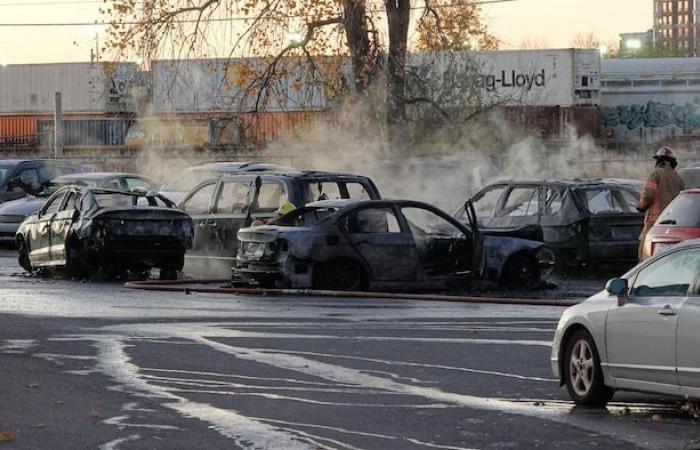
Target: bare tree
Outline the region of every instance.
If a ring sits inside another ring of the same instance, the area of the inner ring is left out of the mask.
[[[412,25],[421,28],[424,37],[431,23],[436,26],[430,41],[430,50],[438,50],[434,42],[451,43],[445,48],[453,48],[455,41],[476,42],[485,47],[493,47],[494,41],[481,24],[480,13],[473,0],[452,0],[454,5],[443,0],[377,0],[143,0],[105,0],[103,11],[110,18],[109,47],[124,55],[138,55],[146,61],[166,57],[179,60],[196,57],[257,57],[259,62],[249,64],[246,70],[238,69],[233,80],[226,76],[222,82],[238,92],[238,101],[249,106],[245,112],[262,112],[268,102],[285,92],[279,86],[290,78],[307,78],[298,84],[315,84],[318,80],[361,95],[380,80],[385,80],[386,120],[391,149],[401,149],[405,146],[406,102],[406,60],[410,43],[409,35]],[[351,74],[344,72],[343,62],[349,56],[351,63]],[[468,32],[458,30],[458,24],[469,22]]]
[[[579,33],[575,35],[571,42],[572,46],[575,48],[583,48],[587,49],[592,48],[598,48],[602,45],[600,39],[593,31],[588,33]]]

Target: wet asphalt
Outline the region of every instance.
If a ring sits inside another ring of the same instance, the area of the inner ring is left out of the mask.
[[[283,298],[147,292],[124,289],[120,283],[43,279],[22,274],[11,251],[0,251],[0,449],[123,449],[262,448],[266,449],[321,448],[358,449],[581,448],[700,448],[700,425],[672,399],[643,394],[618,393],[608,409],[575,409],[549,370],[550,344],[562,307],[462,304],[392,300],[295,297]]]

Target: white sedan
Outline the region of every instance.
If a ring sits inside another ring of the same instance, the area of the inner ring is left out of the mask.
[[[615,390],[629,390],[674,395],[700,399],[700,240],[694,240],[674,247],[645,261],[620,278],[609,280],[605,290],[566,310],[560,319],[554,338],[551,358],[552,370],[577,404],[602,406],[610,400]]]

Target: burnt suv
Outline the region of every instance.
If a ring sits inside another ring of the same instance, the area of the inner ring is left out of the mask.
[[[200,275],[229,277],[236,257],[238,246],[237,234],[239,229],[255,224],[259,224],[281,215],[285,207],[300,207],[313,201],[347,199],[380,199],[380,193],[370,178],[358,175],[316,171],[292,171],[288,173],[269,173],[228,175],[202,182],[186,195],[179,207],[192,216],[195,232],[193,245],[186,255],[186,272]]]
[[[636,264],[638,256],[638,238],[643,225],[643,214],[636,210],[642,183],[636,180],[616,179],[574,179],[554,181],[512,181],[495,183],[484,188],[471,198],[473,202],[480,228],[486,233],[490,231],[510,232],[525,237],[543,242],[555,252],[558,268],[563,269],[594,264],[629,266]],[[461,208],[454,215],[459,221],[466,222],[465,210]]]

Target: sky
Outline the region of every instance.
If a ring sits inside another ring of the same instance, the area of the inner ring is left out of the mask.
[[[506,48],[518,47],[524,40],[545,44],[550,48],[571,46],[571,42],[576,34],[594,32],[605,42],[618,39],[618,33],[642,31],[650,28],[652,23],[652,0],[517,0],[512,2],[484,6],[483,11],[491,30],[503,43]],[[90,61],[90,48],[95,48],[96,34],[104,30],[94,26],[50,28],[46,27],[0,27],[0,64],[38,63],[49,62]],[[102,3],[94,0],[0,0],[0,24],[15,23],[93,22],[99,18],[98,10]]]

